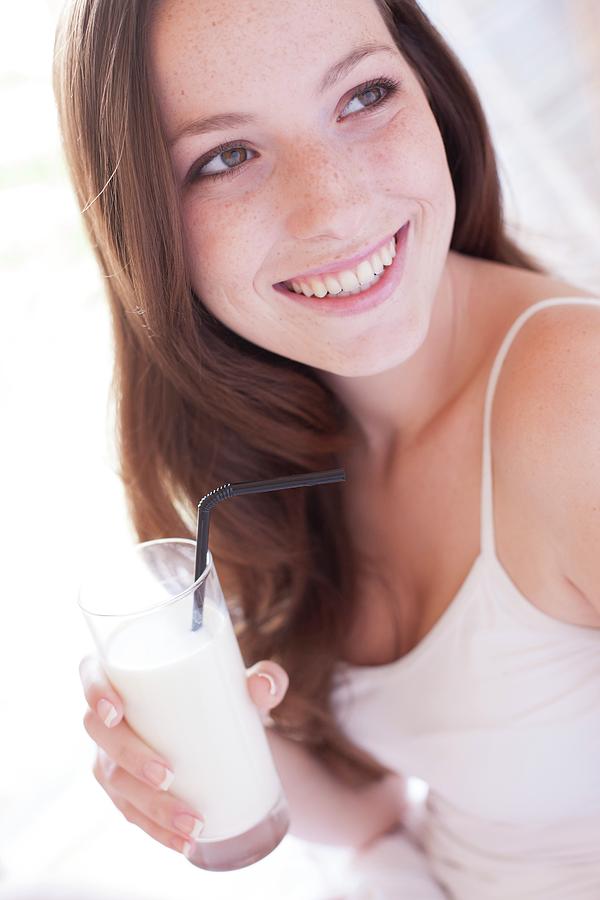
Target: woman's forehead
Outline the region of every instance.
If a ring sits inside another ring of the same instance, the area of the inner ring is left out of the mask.
[[[237,0],[162,0],[155,8],[150,30],[150,57],[153,85],[159,101],[167,132],[171,134],[190,110],[190,102],[197,108],[209,105],[212,113],[237,108],[236,101],[258,99],[268,91],[280,89],[289,93],[300,79],[310,79],[312,74],[316,83],[329,65],[358,45],[381,43],[394,46],[374,0],[246,0],[242,3]]]

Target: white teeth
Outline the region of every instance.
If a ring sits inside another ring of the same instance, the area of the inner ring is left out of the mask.
[[[343,290],[342,286],[336,278],[327,275],[324,279],[325,284],[328,292],[334,295],[338,294]]]
[[[384,247],[380,249],[380,253],[382,261],[385,265],[390,265],[393,258],[388,245]]]
[[[366,291],[376,283],[380,280],[381,276],[375,276],[373,281],[366,285],[360,286],[356,289],[339,294],[340,297],[353,296]]]
[[[320,298],[324,297],[327,293],[327,289],[324,283],[317,279],[310,279],[309,282],[310,289],[312,290],[313,294]]]
[[[382,273],[384,269],[384,265],[378,253],[374,253],[371,259],[373,270],[377,276]]]
[[[323,279],[312,276],[303,281],[295,281],[285,283],[289,289],[297,293],[302,293],[308,297],[315,296],[322,298],[329,294],[336,296],[348,296],[359,293],[367,289],[378,281],[385,268],[391,264],[396,254],[395,237],[389,243],[381,248],[367,259],[362,261],[354,270],[344,270],[335,276],[325,275]]]
[[[359,287],[360,283],[358,278],[355,273],[349,270],[345,270],[337,277],[344,291],[350,291]]]
[[[369,284],[372,281],[376,274],[373,269],[370,261],[363,261],[357,266],[356,272],[361,285]]]

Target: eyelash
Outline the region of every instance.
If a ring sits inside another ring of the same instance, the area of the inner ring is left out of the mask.
[[[223,172],[204,175],[199,174],[201,169],[224,152],[233,149],[250,149],[240,142],[230,141],[216,147],[206,158],[202,158],[190,170],[185,180],[185,184],[188,185],[200,180],[209,180],[231,177],[237,174],[244,164],[244,162]],[[376,88],[383,88],[385,92],[383,97],[361,110],[349,115],[356,115],[362,113],[368,113],[383,106],[398,92],[401,84],[397,81],[386,77],[382,77],[367,82],[357,87],[345,106],[357,97]]]

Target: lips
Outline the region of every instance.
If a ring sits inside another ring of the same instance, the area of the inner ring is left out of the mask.
[[[402,281],[405,267],[406,259],[410,244],[410,221],[408,221],[395,236],[396,254],[390,266],[386,268],[380,279],[365,290],[355,295],[336,296],[321,298],[314,296],[310,297],[289,290],[283,285],[274,285],[274,289],[285,301],[312,311],[318,316],[352,317],[363,314],[386,302],[390,297],[394,296]]]
[[[323,275],[334,273],[340,273],[345,270],[349,270],[353,269],[364,260],[369,258],[372,254],[391,241],[395,234],[391,234],[352,257],[308,270],[302,273],[286,279],[274,285],[274,287],[285,287],[286,282],[290,283],[293,281],[300,282],[312,276],[317,277]]]

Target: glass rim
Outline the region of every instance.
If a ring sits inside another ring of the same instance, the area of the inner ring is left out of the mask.
[[[149,614],[163,609],[176,602],[196,590],[201,583],[207,578],[213,566],[213,560],[211,552],[207,549],[207,565],[199,577],[188,587],[176,595],[151,606],[131,612],[99,612],[91,610],[84,606],[81,599],[82,591],[81,585],[78,591],[77,604],[81,611],[87,615],[99,618],[133,618]],[[196,541],[188,538],[160,538],[134,544],[130,549],[134,551],[157,544],[175,543],[196,546]]]

